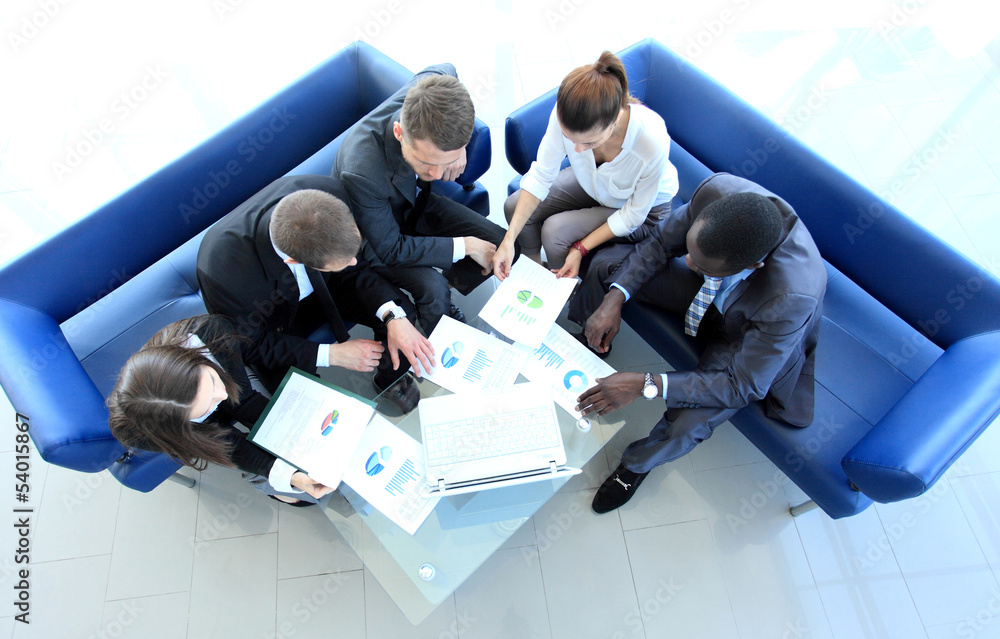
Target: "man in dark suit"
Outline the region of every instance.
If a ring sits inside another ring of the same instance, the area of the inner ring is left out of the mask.
[[[414,311],[404,294],[356,257],[362,240],[346,202],[346,195],[338,181],[327,176],[293,176],[277,179],[210,228],[202,241],[197,258],[197,277],[208,311],[230,317],[238,332],[252,341],[245,357],[265,385],[273,391],[291,365],[312,373],[320,366],[336,366],[366,372],[378,369],[372,381],[380,392],[404,375],[411,364],[418,375],[433,366],[433,348],[406,318]],[[414,407],[420,394],[409,378],[394,386],[389,398],[406,412]],[[351,339],[344,320],[363,324],[373,328],[375,340]],[[321,344],[306,338],[325,323],[335,336],[336,344]]]
[[[764,400],[768,415],[798,427],[812,423],[814,399],[814,356],[821,320],[827,274],[815,243],[788,203],[753,182],[727,174],[716,174],[702,182],[689,203],[660,222],[653,236],[634,246],[614,245],[594,254],[585,282],[570,306],[569,319],[586,324],[585,339],[597,353],[606,353],[619,329],[622,304],[632,297],[685,316],[685,331],[705,346],[696,369],[663,374],[615,373],[581,395],[579,407],[586,414],[601,414],[625,406],[638,397],[665,399],[667,410],[648,436],[627,446],[618,467],[596,493],[592,507],[597,513],[609,512],[628,501],[652,467],[679,458],[712,434],[713,429],[751,401]]]
[[[444,64],[426,68],[348,132],[337,153],[332,174],[342,181],[365,242],[364,256],[377,272],[413,295],[421,325],[428,334],[444,313],[464,321],[460,311],[451,303],[449,285],[466,295],[490,275],[493,254],[505,231],[465,206],[431,192],[434,180],[454,181],[463,173],[466,163],[466,148],[474,128],[474,107],[466,89],[457,78],[453,65]]]

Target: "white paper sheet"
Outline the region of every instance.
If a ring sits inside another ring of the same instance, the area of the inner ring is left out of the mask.
[[[509,386],[514,384],[526,358],[526,354],[501,340],[446,316],[441,319],[428,339],[434,348],[438,360],[432,372],[424,375],[427,379],[455,393]]]
[[[343,480],[364,499],[412,536],[437,505],[441,497],[427,497],[430,487],[426,479],[421,444],[380,415],[375,415],[365,430],[358,448],[348,464]]]
[[[579,280],[578,278],[556,278],[555,274],[522,255],[511,268],[510,275],[501,284],[479,314],[481,318],[509,338],[532,348],[538,348],[554,323]]]
[[[617,371],[591,352],[559,325],[553,325],[539,348],[532,349],[522,344],[516,345],[518,349],[527,354],[528,358],[520,372],[529,380],[546,384],[551,388],[553,400],[575,418],[581,418],[581,413],[576,410],[577,398],[587,389],[596,385],[596,378],[607,377]]]
[[[369,421],[374,413],[374,405],[328,383],[292,367],[248,437],[251,441],[302,470],[314,479],[334,488],[339,485],[348,461],[355,450]]]

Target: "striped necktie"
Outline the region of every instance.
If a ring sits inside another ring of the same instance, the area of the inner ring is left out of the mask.
[[[717,277],[705,276],[705,282],[697,294],[689,307],[685,316],[685,333],[690,336],[696,336],[699,325],[709,307],[712,303],[720,287],[723,278]]]

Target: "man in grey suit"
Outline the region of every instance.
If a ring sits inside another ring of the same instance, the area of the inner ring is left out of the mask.
[[[622,407],[641,397],[666,400],[666,412],[647,437],[629,444],[619,465],[594,496],[593,509],[602,514],[625,504],[653,467],[681,457],[712,434],[713,429],[751,401],[764,400],[767,414],[799,428],[812,423],[814,403],[814,361],[827,275],[814,240],[788,203],[753,182],[728,174],[714,174],[697,187],[689,203],[660,222],[653,236],[634,246],[615,244],[594,254],[584,284],[571,303],[569,318],[584,325],[587,344],[598,353],[607,353],[620,326],[622,305],[632,297],[685,316],[685,332],[705,346],[696,369],[662,374],[614,373],[580,396],[578,408],[586,414],[602,414]]]
[[[505,231],[465,206],[431,192],[435,180],[453,181],[461,175],[466,165],[466,146],[471,138],[475,118],[472,100],[449,63],[426,68],[348,132],[337,153],[333,170],[347,191],[355,217],[366,243],[364,256],[376,272],[412,295],[422,327],[429,334],[444,313],[464,321],[462,314],[451,302],[449,285],[466,295],[490,275],[493,254]]]

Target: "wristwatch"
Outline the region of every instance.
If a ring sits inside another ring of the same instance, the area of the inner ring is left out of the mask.
[[[382,318],[383,323],[386,325],[393,320],[407,317],[406,313],[400,306],[396,305],[389,309],[389,310]]]
[[[642,394],[645,399],[650,400],[656,399],[659,395],[659,391],[654,381],[654,378],[652,374],[647,372],[645,375],[644,386],[642,390]]]

